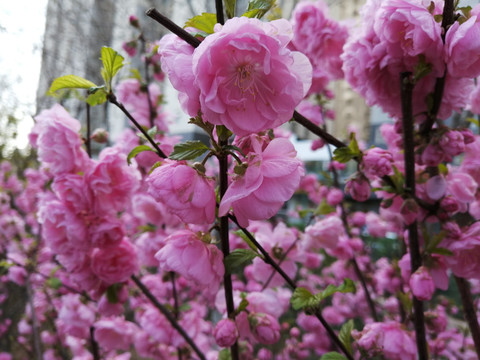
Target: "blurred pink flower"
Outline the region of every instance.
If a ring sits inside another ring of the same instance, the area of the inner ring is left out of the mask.
[[[415,297],[421,301],[427,301],[431,299],[435,289],[434,281],[428,270],[424,266],[420,266],[410,277],[409,284],[412,292]]]
[[[228,319],[223,319],[218,322],[215,327],[213,333],[214,338],[216,343],[221,347],[229,347],[233,345],[237,340],[238,336],[239,336],[237,328],[234,320],[226,318]]]

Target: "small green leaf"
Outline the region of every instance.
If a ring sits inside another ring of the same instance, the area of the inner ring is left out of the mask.
[[[154,151],[150,146],[146,145],[141,145],[137,146],[131,150],[127,157],[127,161],[128,165],[131,165],[131,159],[133,158],[140,153],[146,151]]]
[[[192,160],[200,156],[210,149],[201,141],[196,140],[194,141],[189,141],[175,145],[173,151],[168,158],[175,160]]]
[[[109,47],[102,47],[101,52],[101,60],[103,64],[103,68],[101,70],[101,74],[105,82],[107,92],[109,92],[111,89],[112,80],[119,70],[123,67],[123,63],[124,59],[118,52]]]
[[[471,117],[467,117],[465,120],[471,123],[472,123],[478,127],[479,126],[480,126],[478,119],[473,118]]]
[[[246,309],[249,304],[248,300],[246,298],[242,298],[242,299],[236,310],[236,314],[238,314]]]
[[[157,162],[153,165],[149,171],[148,175],[149,173],[149,175],[157,168],[163,164],[161,163],[163,162],[159,161]]]
[[[350,135],[350,142],[348,146],[351,149],[352,153],[358,156],[361,154],[360,147],[359,149],[358,143],[356,139],[356,136],[354,132],[351,132]]]
[[[200,30],[206,33],[207,34],[213,34],[214,30],[213,30],[216,23],[217,23],[217,19],[216,14],[212,13],[203,13],[200,15],[194,16],[194,17],[190,19],[185,23],[185,27],[192,27],[196,29]]]
[[[142,78],[142,77],[138,69],[134,68],[132,69],[130,69],[131,74],[132,78],[136,79],[141,82]]]
[[[415,83],[419,81],[422,78],[426,76],[432,72],[433,66],[432,64],[426,62],[425,57],[422,53],[420,56],[419,54],[419,60],[417,64],[414,68],[413,76],[413,80]]]
[[[340,148],[336,148],[334,151],[334,155],[333,160],[337,161],[341,163],[345,163],[351,160],[355,157],[355,155],[349,147],[344,147]]]
[[[156,137],[155,136],[158,132],[157,126],[153,126],[152,128],[147,131],[147,134],[152,138]]]
[[[319,359],[322,360],[348,360],[345,356],[337,352],[328,352],[330,353],[326,353]]]
[[[236,0],[224,0],[226,14],[229,19],[234,17],[235,15]]]
[[[100,87],[94,88],[98,90],[91,92],[89,91],[90,93],[87,98],[86,101],[90,106],[94,106],[104,104],[107,100],[107,93],[105,90],[104,86]]]
[[[354,324],[353,319],[350,319],[349,321],[343,324],[341,328],[338,336],[340,340],[343,344],[348,352],[352,355],[351,333],[354,328]]]
[[[252,260],[259,255],[255,252],[249,249],[236,249],[227,256],[224,260],[225,267],[227,272],[231,273],[234,268],[238,267],[243,264]]]
[[[79,76],[73,75],[65,75],[54,80],[48,92],[49,95],[53,95],[57,91],[63,89],[79,89],[77,88],[85,89],[89,89],[97,86],[92,82]]]
[[[50,277],[52,278],[47,279],[46,284],[51,288],[57,290],[62,286],[62,283],[60,279],[55,277]]]
[[[401,292],[397,292],[397,297],[400,301],[407,314],[410,314],[412,310],[413,305],[412,300],[411,300],[409,295],[405,293]]]
[[[260,19],[261,18],[275,5],[275,0],[253,0],[249,2],[247,10],[242,16],[243,16],[251,18],[255,17]]]
[[[291,297],[290,301],[294,310],[299,310],[309,306],[314,299],[313,295],[310,291],[305,288],[301,287],[297,287],[293,293]]]
[[[315,211],[315,215],[326,215],[336,211],[335,208],[328,204],[326,200],[324,198]]]
[[[234,233],[238,236],[241,237],[250,248],[255,252],[257,252],[257,248],[255,245],[242,230],[238,230]]]
[[[231,359],[230,349],[228,348],[223,348],[218,354],[218,360],[231,360],[232,358]]]
[[[347,278],[345,278],[342,284],[338,287],[332,284],[328,285],[326,289],[319,293],[314,296],[315,297],[315,301],[319,303],[321,301],[337,292],[344,293],[354,293],[356,292],[356,288],[354,283],[351,279]]]

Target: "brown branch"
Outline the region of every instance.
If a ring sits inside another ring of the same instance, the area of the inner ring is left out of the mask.
[[[460,293],[463,307],[464,317],[468,324],[474,343],[476,352],[479,359],[480,359],[480,328],[471,292],[469,283],[466,279],[455,276],[455,280]]]

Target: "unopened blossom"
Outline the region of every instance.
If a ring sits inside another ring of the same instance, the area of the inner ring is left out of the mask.
[[[207,294],[213,295],[217,292],[224,274],[223,256],[221,251],[213,244],[207,244],[200,238],[198,234],[188,230],[180,230],[169,236],[165,241],[165,245],[155,254],[155,258],[159,261],[159,268],[164,271],[174,271],[180,274],[188,280],[192,281],[201,288],[205,288]]]
[[[216,325],[214,329],[213,334],[216,344],[222,347],[230,347],[236,342],[239,335],[236,325],[234,320],[230,319],[221,319]]]
[[[214,33],[203,40],[193,53],[193,72],[195,76],[195,84],[200,92],[200,106],[204,120],[216,125],[224,125],[239,136],[243,136],[274,128],[290,120],[296,107],[306,94],[311,84],[312,68],[306,56],[300,53],[288,50],[287,46],[293,35],[290,23],[283,19],[266,22],[251,18],[241,17],[227,20],[223,26],[216,25]]]
[[[421,301],[426,301],[431,299],[435,289],[434,281],[427,268],[421,265],[410,277],[409,284],[412,292],[415,297]]]
[[[184,161],[165,160],[162,165],[156,168],[148,177],[146,181],[148,185],[148,193],[156,200],[163,203],[170,211],[178,216],[185,222],[197,224],[212,223],[215,217],[215,208],[216,204],[214,186],[214,181],[201,174],[196,170],[191,167]]]
[[[263,344],[274,344],[280,340],[280,331],[281,329],[277,319],[271,315],[266,313],[256,313],[249,315],[249,320],[253,335],[254,335],[256,340]]]
[[[351,178],[346,182],[345,187],[345,192],[351,195],[354,200],[361,202],[368,200],[370,198],[371,192],[370,184],[368,180],[363,174],[357,173],[357,175]]]
[[[92,260],[91,268],[96,275],[108,285],[126,281],[137,272],[139,266],[135,248],[128,240],[124,239],[116,246],[112,246],[100,249],[101,248],[95,248],[92,253]]]
[[[276,214],[285,201],[289,200],[298,187],[301,178],[304,174],[302,163],[296,156],[296,150],[289,140],[282,138],[276,138],[266,145],[255,139],[251,140],[253,151],[247,155],[246,170],[244,174],[235,175],[231,184],[222,198],[219,209],[219,215],[224,216],[231,207],[240,225],[246,227],[249,220],[265,220]]]

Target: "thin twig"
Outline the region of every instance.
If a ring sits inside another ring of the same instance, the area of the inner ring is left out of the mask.
[[[414,125],[412,101],[413,91],[414,85],[411,79],[411,72],[401,73],[400,77],[402,112],[403,136],[404,159],[405,167],[405,194],[411,198],[415,198],[415,188],[416,184],[415,173],[415,166]],[[428,355],[424,318],[424,314],[423,303],[414,296],[413,298],[414,320],[417,348],[420,360],[428,360]],[[408,234],[411,262],[411,273],[413,274],[422,264],[418,235],[417,223],[415,220],[412,224],[408,225]]]
[[[174,316],[170,312],[164,305],[162,305],[143,283],[134,275],[132,275],[131,278],[143,293],[150,301],[167,319],[170,323],[180,334],[185,340],[192,348],[201,360],[206,360],[205,356],[186,332],[178,323]]]
[[[167,157],[159,147],[157,144],[143,128],[128,111],[123,105],[117,101],[116,97],[113,93],[109,93],[108,98],[109,102],[117,106],[132,122],[135,126],[145,137],[148,141],[154,148],[159,156],[162,158],[167,158]]]
[[[463,307],[464,317],[468,324],[474,343],[476,352],[479,359],[480,359],[480,328],[474,304],[471,292],[469,283],[466,279],[455,276],[455,280],[460,293]]]
[[[90,331],[90,338],[91,346],[93,357],[94,360],[101,360],[100,354],[99,351],[99,347],[98,343],[95,338],[94,334],[95,332],[95,328],[94,326],[90,326],[89,333]]]
[[[87,131],[85,143],[86,145],[87,153],[90,159],[92,157],[91,142],[91,121],[90,106],[87,102],[86,105],[86,115]]]

